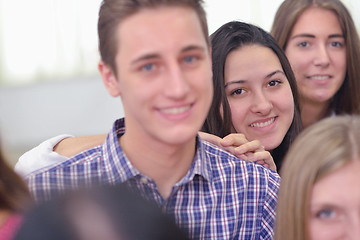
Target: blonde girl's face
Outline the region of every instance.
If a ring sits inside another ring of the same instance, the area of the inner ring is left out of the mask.
[[[321,179],[314,185],[310,202],[310,206],[309,233],[311,240],[324,240],[347,239],[351,240],[360,239],[360,188],[358,183],[360,182],[360,159],[358,159],[333,172]]]
[[[285,51],[288,58],[291,64],[296,77],[301,102],[318,103],[328,103],[342,85],[346,74],[346,46],[344,37],[337,15],[332,11],[317,7],[311,7],[302,13],[295,24],[290,35]]]

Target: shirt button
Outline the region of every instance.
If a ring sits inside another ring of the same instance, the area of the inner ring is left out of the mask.
[[[141,177],[140,181],[142,182],[140,183],[147,184],[148,184],[148,179],[144,177]]]

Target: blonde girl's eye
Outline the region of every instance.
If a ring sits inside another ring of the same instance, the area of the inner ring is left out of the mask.
[[[332,209],[323,209],[321,210],[316,213],[316,217],[320,219],[332,219],[336,217],[336,212]]]

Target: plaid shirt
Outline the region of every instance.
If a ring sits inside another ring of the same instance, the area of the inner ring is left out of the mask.
[[[153,180],[143,175],[133,166],[122,150],[118,140],[124,132],[124,119],[116,121],[104,144],[85,151],[64,162],[42,169],[27,176],[28,187],[37,201],[47,199],[70,187],[76,187],[84,185],[125,183],[136,188],[148,198],[155,200],[165,212],[173,216],[181,228],[185,230],[192,239],[272,239],[278,190],[280,179],[279,175],[257,164],[241,160],[207,142],[197,139],[197,148],[193,163],[186,175],[173,187],[170,195],[166,200],[160,195]]]

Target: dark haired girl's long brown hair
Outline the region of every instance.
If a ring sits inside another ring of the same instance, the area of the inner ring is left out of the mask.
[[[31,201],[30,194],[28,190],[27,186],[20,176],[10,167],[8,163],[5,159],[3,154],[0,149],[0,209],[9,211],[14,212],[22,212],[27,209]]]

